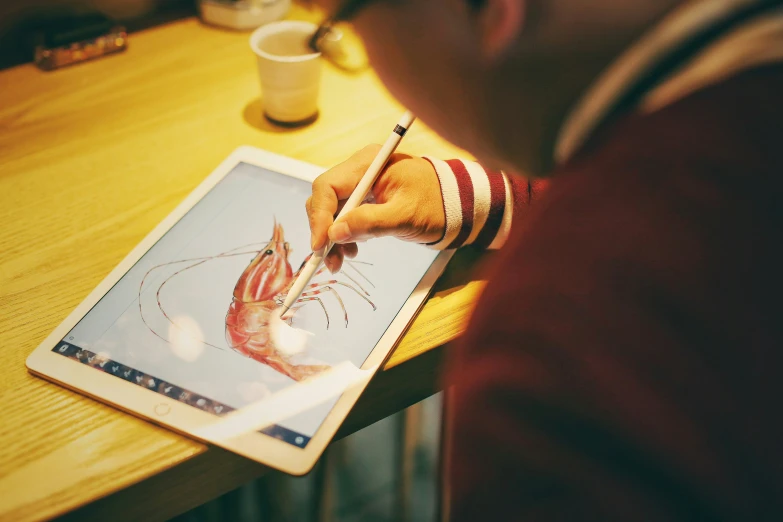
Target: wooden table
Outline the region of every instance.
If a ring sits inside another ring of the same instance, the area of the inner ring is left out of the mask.
[[[245,143],[327,167],[344,159],[371,140],[383,140],[401,111],[371,72],[349,77],[328,66],[324,70],[320,118],[313,125],[295,130],[277,128],[262,118],[254,58],[248,46],[248,34],[209,28],[193,18],[132,35],[127,53],[47,74],[27,65],[0,72],[0,339],[0,408],[0,520],[37,520],[60,516],[81,520],[163,520],[196,506],[263,474],[265,467],[235,455],[191,440],[29,375],[23,363],[30,352],[163,217],[235,148]],[[341,432],[341,437],[422,399],[437,390],[436,376],[444,344],[459,335],[482,284],[466,275],[475,255],[466,251],[456,257],[431,298],[385,368],[368,388]],[[451,157],[461,154],[417,122],[402,146],[409,153]],[[295,8],[290,17],[307,18],[310,14]]]

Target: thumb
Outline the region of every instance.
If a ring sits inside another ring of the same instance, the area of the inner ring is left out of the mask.
[[[403,232],[406,223],[400,211],[390,203],[381,204],[363,204],[342,216],[330,227],[328,232],[330,240],[339,244],[365,240],[383,236],[394,236]]]

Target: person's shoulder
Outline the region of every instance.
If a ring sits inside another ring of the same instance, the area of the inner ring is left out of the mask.
[[[554,172],[549,189],[517,238],[517,247],[541,257],[571,255],[593,259],[648,256],[649,260],[668,252],[694,253],[688,245],[700,244],[708,249],[722,249],[733,239],[724,234],[718,243],[709,233],[710,227],[729,232],[758,220],[767,221],[761,228],[780,224],[778,197],[783,195],[783,124],[783,97],[783,63],[750,70],[692,94],[653,113],[630,113],[607,124],[577,157]]]
[[[586,154],[557,172],[544,196],[514,228],[508,242],[483,271],[489,281],[449,367],[447,381],[453,385],[452,486],[458,509],[475,513],[502,511],[521,513],[547,498],[547,510],[577,518],[584,513],[627,520],[642,513],[657,519],[714,518],[714,505],[728,506],[721,513],[764,503],[755,491],[744,488],[743,479],[780,470],[775,443],[764,444],[754,434],[775,431],[767,411],[776,407],[781,381],[767,369],[782,365],[778,295],[782,294],[779,201],[783,127],[762,117],[763,110],[749,93],[768,92],[758,82],[767,75],[762,73],[690,98],[654,114],[634,116],[619,122]],[[734,474],[738,447],[745,454],[764,455]],[[709,444],[717,432],[732,445]],[[594,496],[580,495],[587,483]],[[743,101],[744,107],[731,106],[731,99]],[[594,498],[614,500],[596,505]],[[770,114],[782,109],[779,99]],[[721,501],[701,504],[704,498]]]
[[[783,139],[783,97],[783,62],[750,69],[698,90],[672,103],[649,112],[641,108],[607,120],[576,155],[555,174],[564,175],[588,170],[594,180],[614,181],[619,174],[636,173],[648,175],[651,171],[662,176],[672,173],[678,176],[709,173],[715,182],[730,181],[713,175],[733,171],[739,177],[745,171],[760,176],[779,171],[783,166],[783,151],[778,145]]]
[[[653,114],[633,114],[615,122],[588,145],[587,151],[554,173],[546,193],[522,220],[515,223],[506,246],[484,271],[490,281],[475,314],[469,352],[487,335],[502,337],[514,344],[513,339],[528,331],[558,339],[567,331],[575,331],[585,318],[593,322],[583,326],[597,332],[597,325],[638,324],[643,321],[649,327],[666,319],[650,312],[650,300],[706,309],[742,292],[739,271],[755,264],[760,270],[746,283],[762,285],[768,262],[751,258],[760,251],[769,253],[768,260],[781,258],[773,253],[782,215],[778,202],[783,186],[783,126],[764,115],[783,114],[783,99],[766,97],[778,81],[783,89],[783,65],[753,70],[692,95]],[[704,320],[720,320],[721,314]]]

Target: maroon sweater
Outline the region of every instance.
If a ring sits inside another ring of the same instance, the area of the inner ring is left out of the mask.
[[[451,514],[454,521],[625,520],[783,520],[783,429],[779,402],[783,397],[783,151],[783,66],[769,66],[744,73],[649,115],[627,115],[607,126],[568,164],[559,170],[541,200],[524,212],[516,212],[510,240],[485,269],[490,282],[448,369],[448,384],[455,384],[449,462]]]

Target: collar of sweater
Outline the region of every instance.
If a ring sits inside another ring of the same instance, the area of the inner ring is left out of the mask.
[[[609,114],[621,97],[634,87],[640,78],[686,42],[693,34],[715,25],[759,0],[702,0],[686,4],[671,13],[616,60],[585,93],[564,122],[555,145],[555,160],[560,165],[575,154],[590,135]],[[698,90],[726,79],[744,70],[767,63],[783,61],[783,7],[753,17],[722,35],[698,52],[679,68],[672,71],[641,97],[636,109],[644,113],[656,111]]]

